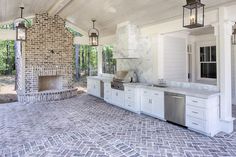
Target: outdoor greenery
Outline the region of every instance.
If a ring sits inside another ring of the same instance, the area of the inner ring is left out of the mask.
[[[14,41],[0,41],[0,75],[10,75],[15,73],[15,64],[14,60],[15,62],[14,53]]]
[[[102,55],[103,57],[103,67],[102,65],[103,69],[103,73],[114,74],[116,70],[116,61],[117,60],[113,59],[113,46],[109,45],[107,45],[103,47]]]
[[[97,75],[97,67],[98,63],[97,52],[97,48],[89,45],[80,45],[79,48],[79,59],[78,61],[80,73],[81,76],[93,75]],[[75,50],[74,53],[74,62],[73,66],[75,71],[76,71],[75,67],[76,63],[75,62],[76,54]],[[74,50],[75,48],[75,46],[74,45]]]

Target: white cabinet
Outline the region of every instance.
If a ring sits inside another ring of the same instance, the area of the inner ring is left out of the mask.
[[[165,92],[161,91],[146,89],[142,89],[141,100],[141,112],[142,112],[149,115],[162,119],[164,119],[164,93]]]
[[[100,80],[94,79],[92,79],[88,78],[87,81],[87,90],[88,94],[90,94],[97,97],[101,97],[100,90]]]
[[[125,103],[124,108],[137,113],[140,113],[140,98],[139,89],[134,87],[126,86],[125,87]]]
[[[112,98],[111,103],[117,106],[122,107],[124,106],[124,91],[113,89],[112,90]]]
[[[207,135],[212,136],[213,136],[218,133],[219,129],[218,127],[219,125],[219,97],[217,96],[208,98],[208,99],[197,98],[197,97],[186,96],[186,126],[190,129]]]
[[[109,103],[112,103],[112,94],[111,83],[109,82],[105,82],[104,85],[104,100]]]

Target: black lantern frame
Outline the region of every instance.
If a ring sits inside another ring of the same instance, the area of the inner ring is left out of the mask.
[[[232,36],[232,45],[236,45],[236,27],[233,31]]]
[[[16,41],[26,41],[27,37],[27,29],[26,24],[27,22],[29,25],[29,21],[27,19],[23,18],[23,13],[24,7],[22,6],[20,7],[21,13],[21,17],[15,20],[15,21],[19,21],[15,23],[19,23],[18,24],[16,27]]]
[[[19,26],[16,26],[16,40],[19,41],[26,41],[27,35],[27,28],[23,22],[22,22],[17,25]]]
[[[99,33],[98,29],[95,28],[95,24],[96,20],[94,19],[92,19],[93,24],[93,28],[92,28],[88,31],[89,39],[89,44],[92,46],[98,46],[99,44]]]
[[[183,6],[183,27],[191,29],[200,27],[204,27],[204,21],[205,5],[201,3],[201,0],[186,0],[187,4]]]

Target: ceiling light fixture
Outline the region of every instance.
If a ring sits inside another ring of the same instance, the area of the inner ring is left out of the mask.
[[[20,6],[21,14],[20,18],[17,19],[13,22],[17,25],[16,28],[16,40],[19,41],[26,41],[26,36],[27,30],[26,23],[30,24],[29,23],[29,21],[27,19],[23,18],[23,14],[24,6],[23,4]]]
[[[232,45],[236,45],[236,28],[233,29],[232,38]]]
[[[88,31],[89,39],[89,44],[92,46],[98,46],[99,44],[99,33],[98,29],[95,28],[95,24],[96,20],[94,19],[92,19],[93,25],[93,27]]]
[[[204,25],[204,11],[205,5],[201,3],[201,0],[186,0],[187,4],[183,6],[183,27],[185,27],[191,29],[201,27],[205,26]]]

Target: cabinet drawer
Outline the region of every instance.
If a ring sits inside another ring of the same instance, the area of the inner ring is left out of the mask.
[[[125,93],[134,95],[135,93],[135,88],[129,87],[125,87]]]
[[[186,114],[189,116],[203,120],[206,120],[206,113],[205,109],[201,108],[188,105],[186,108]]]
[[[125,104],[126,108],[133,110],[135,110],[135,102],[127,100],[125,100]]]
[[[187,116],[186,119],[186,124],[188,128],[189,126],[189,128],[203,132],[206,132],[206,122],[202,120],[199,120],[199,119]]]
[[[125,100],[126,100],[130,101],[135,102],[135,96],[131,94],[126,94],[125,92]]]
[[[207,104],[206,99],[202,99],[200,98],[187,96],[186,99],[186,104],[188,105],[192,105],[197,107],[206,108],[207,106]]]

